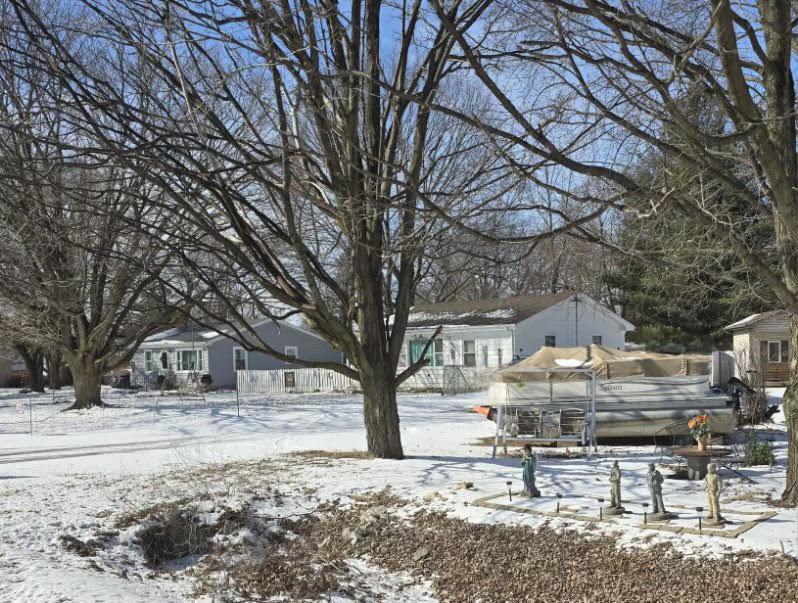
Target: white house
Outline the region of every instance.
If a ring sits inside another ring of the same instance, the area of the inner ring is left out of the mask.
[[[411,310],[400,366],[404,366],[420,357],[426,342],[439,326],[443,328],[428,354],[431,366],[500,367],[532,354],[542,346],[565,347],[588,345],[592,343],[623,350],[626,332],[634,330],[634,325],[584,294],[572,292],[563,292],[549,295],[524,295],[505,298],[415,305]]]

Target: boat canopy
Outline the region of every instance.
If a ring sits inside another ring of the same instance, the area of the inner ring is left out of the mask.
[[[592,369],[598,379],[618,379],[640,377],[667,377],[709,375],[711,367],[711,357],[702,355],[678,355],[637,351],[621,351],[593,344],[588,346],[574,347],[542,347],[534,354],[516,363],[497,372],[496,377],[498,381],[508,383],[518,383],[549,380],[583,380],[587,377],[584,372],[569,372],[567,368]],[[551,372],[540,369],[553,369]]]

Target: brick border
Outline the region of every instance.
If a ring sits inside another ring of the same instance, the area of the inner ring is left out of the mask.
[[[730,530],[707,528],[700,530],[695,527],[669,525],[670,520],[658,522],[631,524],[631,526],[641,529],[664,531],[680,534],[691,534],[705,536],[714,536],[724,538],[735,538],[748,531],[757,525],[776,516],[778,512],[768,511],[741,511],[729,509],[729,513],[737,515],[752,515],[756,517]],[[506,493],[498,493],[480,497],[470,502],[471,505],[497,510],[509,511],[515,513],[548,517],[563,517],[591,523],[605,523],[612,524],[624,515],[616,516],[606,516],[602,518],[578,513],[575,509],[561,503],[559,514],[555,511],[546,511],[518,506],[511,504],[492,502],[494,499],[506,496]],[[694,510],[694,508],[674,503],[671,508]]]

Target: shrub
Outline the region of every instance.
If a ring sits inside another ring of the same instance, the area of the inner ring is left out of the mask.
[[[743,467],[747,467],[761,465],[772,465],[775,460],[772,443],[768,441],[760,441],[753,433],[746,446],[745,455],[742,462]]]
[[[141,530],[138,535],[138,540],[143,550],[144,557],[151,565],[157,565],[165,561],[177,559],[190,555],[207,553],[210,549],[210,539],[215,531],[212,526],[204,524],[193,509],[172,510],[163,519]]]

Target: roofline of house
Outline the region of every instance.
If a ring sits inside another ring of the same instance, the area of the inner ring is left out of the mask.
[[[283,320],[277,320],[265,317],[254,321],[249,325],[253,328],[256,328],[268,322],[273,322],[277,324],[278,328],[287,328],[295,330],[323,341],[327,341],[322,336],[310,330],[288,322]],[[228,334],[220,333],[215,337],[207,339],[206,343],[210,344],[224,338],[233,338]]]
[[[723,331],[730,332],[751,330],[759,324],[763,320],[771,316],[776,313],[788,311],[784,309],[777,309],[753,314],[740,320],[723,327]]]
[[[581,301],[586,299],[596,308],[600,309],[604,313],[612,320],[618,324],[626,331],[634,331],[636,326],[612,310],[602,305],[586,294],[575,292],[559,301],[553,303],[540,311],[515,322],[503,323],[471,324],[466,322],[464,323],[446,324],[446,323],[417,326],[408,324],[406,330],[434,329],[439,326],[444,328],[465,327],[483,327],[488,328],[515,327],[519,324],[528,320],[533,320],[541,314],[560,303],[571,303],[575,296],[579,296]]]
[[[455,324],[442,324],[419,326],[407,326],[405,331],[416,330],[428,330],[433,331],[440,327],[441,329],[452,328],[460,328],[464,327],[493,329],[494,328],[505,329],[514,328],[520,323],[498,323],[480,324],[474,325],[465,323]]]
[[[276,320],[266,317],[254,321],[249,325],[253,328],[256,328],[268,322],[276,322],[279,328],[289,328],[311,336],[326,342],[322,336],[310,330],[283,320]],[[176,347],[187,344],[191,345],[192,341],[167,340],[144,340],[138,348],[167,347]],[[232,335],[217,331],[215,337],[206,337],[199,336],[193,343],[206,347],[224,338],[233,339]],[[206,327],[206,332],[215,330]]]

